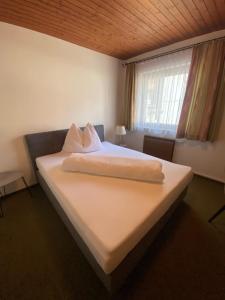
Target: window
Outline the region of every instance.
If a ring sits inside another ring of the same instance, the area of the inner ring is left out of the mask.
[[[136,103],[134,121],[135,129],[147,130],[157,135],[170,136],[175,136],[183,102],[191,60],[192,49],[187,50],[164,56],[141,63],[136,66],[137,75],[136,82]]]

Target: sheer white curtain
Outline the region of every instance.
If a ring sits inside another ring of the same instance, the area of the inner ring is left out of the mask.
[[[192,49],[188,49],[183,51],[153,59],[136,65],[136,94],[134,124],[135,129],[150,131],[153,134],[163,136],[175,136],[185,93],[190,64],[191,63]]]

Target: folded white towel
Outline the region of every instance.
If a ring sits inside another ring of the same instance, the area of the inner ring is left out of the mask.
[[[68,171],[85,173],[106,176],[124,178],[135,180],[145,181],[150,182],[157,182],[161,183],[164,179],[164,175],[162,171],[162,165],[159,161],[155,160],[141,159],[126,157],[102,156],[82,154],[75,154],[75,155],[64,160],[62,167],[64,171]]]

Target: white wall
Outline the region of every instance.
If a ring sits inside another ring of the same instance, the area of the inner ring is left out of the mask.
[[[0,171],[14,169],[19,169],[23,171],[30,184],[34,182],[29,159],[23,139],[23,135],[28,133],[58,129],[68,128],[73,121],[82,126],[89,121],[95,124],[105,124],[106,138],[113,139],[116,119],[118,100],[118,82],[120,67],[118,60],[106,55],[39,33],[16,26],[0,22],[0,38],[1,44],[0,51],[1,55],[0,66]]]
[[[225,110],[224,112],[217,141],[213,143],[203,143],[195,141],[190,141],[176,142],[173,160],[175,162],[191,166],[194,172],[201,175],[220,181],[225,182]],[[126,61],[128,62],[143,59],[163,53],[183,47],[184,47],[211,39],[220,37],[225,36],[225,30],[215,32],[197,37],[165,47],[152,51],[143,54],[133,58]],[[144,132],[129,132],[125,138],[125,141],[127,145],[135,149],[142,151],[143,147],[143,142]],[[123,106],[121,102],[121,110]]]
[[[179,163],[192,166],[194,172],[200,175],[208,177],[225,183],[225,111],[223,117],[221,124],[219,133],[218,138],[214,143],[207,142],[207,143],[192,141],[176,142],[174,156],[173,160]]]

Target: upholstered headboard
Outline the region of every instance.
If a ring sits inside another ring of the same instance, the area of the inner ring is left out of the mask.
[[[64,130],[60,130],[44,132],[29,134],[25,135],[25,138],[32,163],[33,166],[35,171],[37,170],[35,159],[38,157],[59,152],[61,151],[63,146],[68,129],[62,129]],[[96,125],[95,128],[101,141],[104,141],[104,126],[102,125]]]

